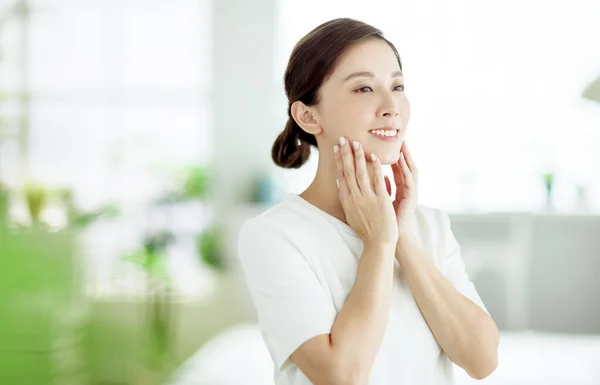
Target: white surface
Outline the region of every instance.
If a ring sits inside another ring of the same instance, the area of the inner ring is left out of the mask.
[[[530,332],[514,333],[502,332],[499,352],[499,366],[493,374],[481,381],[473,380],[460,368],[455,368],[456,385],[482,384],[489,385],[600,385],[600,336],[558,335]],[[169,385],[273,385],[273,366],[257,325],[241,325],[233,328],[210,341],[184,364],[173,378]]]
[[[175,375],[169,385],[244,385],[248,384],[267,385],[274,384],[273,375],[273,365],[267,349],[262,339],[258,325],[239,325],[215,337],[205,345],[186,362]]]

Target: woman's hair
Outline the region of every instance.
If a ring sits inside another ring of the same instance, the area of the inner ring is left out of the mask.
[[[327,22],[317,27],[300,40],[293,49],[284,76],[285,91],[288,99],[288,120],[284,129],[276,139],[272,148],[272,159],[279,166],[285,168],[299,168],[304,164],[310,155],[311,145],[317,147],[317,142],[315,136],[306,132],[296,123],[291,114],[291,105],[296,101],[300,101],[308,106],[319,104],[319,90],[324,81],[331,75],[340,56],[352,45],[370,38],[378,38],[386,42],[392,49],[398,61],[401,71],[402,67],[399,55],[394,45],[385,38],[380,30],[365,23],[347,18],[339,18]]]

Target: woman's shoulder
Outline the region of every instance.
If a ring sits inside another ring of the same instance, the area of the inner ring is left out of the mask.
[[[307,261],[308,256],[306,244],[318,237],[318,229],[307,225],[307,218],[303,216],[303,209],[295,206],[284,199],[265,210],[261,213],[245,220],[238,231],[237,245],[239,258],[245,266],[277,266],[282,269],[286,269],[291,264]],[[272,271],[280,271],[274,267]]]
[[[302,209],[298,207],[290,197],[286,194],[280,201],[265,209],[262,212],[247,219],[242,223],[240,233],[251,233],[255,235],[263,234],[278,235],[282,235],[286,237],[293,237],[300,230],[306,230],[307,226],[307,219]]]
[[[436,224],[434,223],[442,224],[446,220],[447,214],[441,209],[436,207],[425,205],[419,204],[416,209],[415,212],[418,219],[426,221],[431,224]]]
[[[440,208],[419,204],[415,210],[416,224],[416,228],[421,234],[423,236],[429,239],[442,239],[446,237],[447,233],[450,229],[450,223],[448,215],[445,211]]]

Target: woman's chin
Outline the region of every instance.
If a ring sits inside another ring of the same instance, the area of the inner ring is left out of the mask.
[[[382,148],[373,151],[380,160],[383,165],[390,165],[398,162],[400,158],[400,150],[402,142],[398,142],[398,144],[394,146],[390,146],[386,149]]]
[[[382,165],[391,165],[397,163],[399,159],[399,156],[395,156],[397,157],[383,158],[382,161]]]

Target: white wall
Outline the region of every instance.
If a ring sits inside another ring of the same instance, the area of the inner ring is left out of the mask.
[[[216,217],[226,221],[228,212],[235,204],[248,200],[252,193],[252,184],[257,172],[273,167],[270,156],[271,146],[277,134],[284,127],[276,120],[276,92],[283,94],[282,88],[275,90],[272,83],[276,32],[276,0],[220,0],[213,3],[214,42],[213,55],[214,80],[213,85],[213,159],[216,178],[213,198],[216,206]]]

